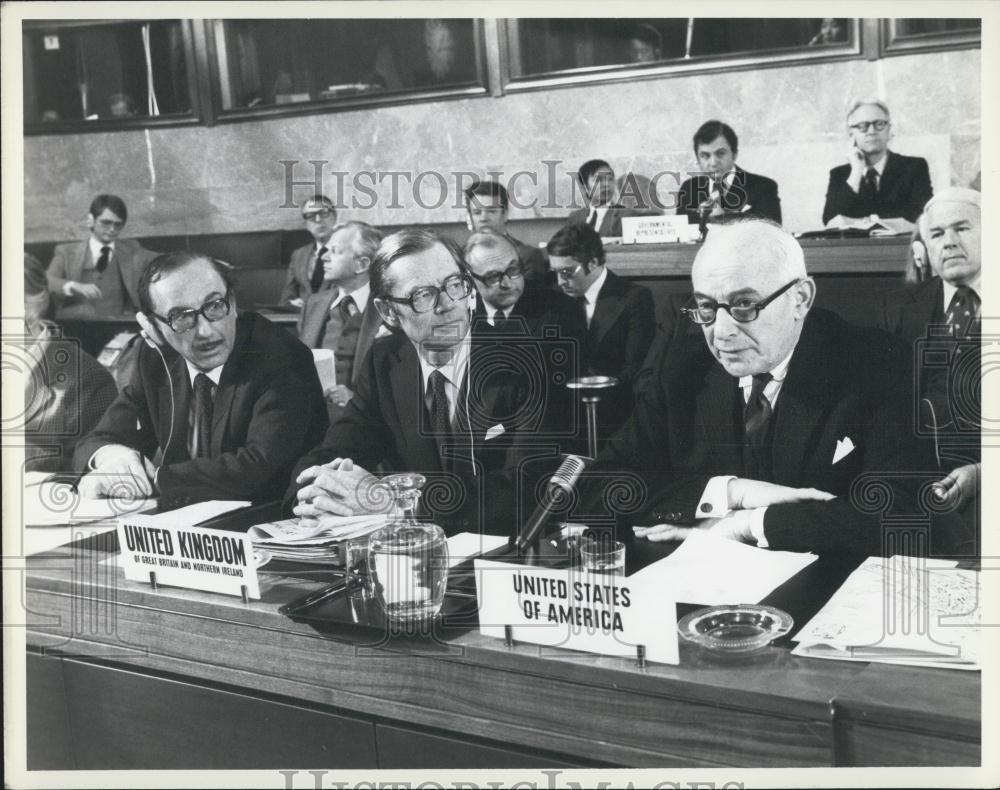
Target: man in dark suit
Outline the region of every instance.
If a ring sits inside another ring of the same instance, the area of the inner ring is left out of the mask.
[[[281,497],[294,461],[315,443],[329,424],[321,390],[309,350],[299,340],[255,313],[236,314],[232,278],[227,265],[188,251],[161,255],[150,264],[140,283],[138,320],[153,347],[142,347],[133,376],[93,431],[78,444],[73,466],[85,474],[79,485],[80,495],[92,497],[126,494],[145,496],[157,495],[168,502],[199,501],[212,499],[264,501]]]
[[[626,217],[647,216],[661,213],[656,205],[643,205],[647,196],[633,194],[630,196],[641,204],[637,207],[627,207],[620,204],[615,200],[615,172],[605,160],[593,159],[586,162],[579,168],[578,179],[589,206],[572,211],[566,221],[567,225],[583,223],[596,230],[601,237],[620,237],[622,233],[621,220]]]
[[[735,163],[738,152],[738,138],[731,126],[713,119],[701,125],[693,137],[694,149],[702,174],[685,180],[681,186],[678,197],[677,214],[687,214],[689,222],[704,223],[708,218],[728,214],[750,213],[781,223],[781,210],[777,184],[772,179],[742,170]]]
[[[525,278],[531,282],[542,283],[548,272],[548,263],[544,252],[536,246],[529,245],[513,237],[507,230],[507,223],[509,204],[509,196],[505,187],[495,181],[481,181],[477,180],[464,190],[468,220],[468,228],[473,233],[488,231],[506,236],[514,245],[525,269]]]
[[[598,436],[608,436],[620,427],[630,413],[633,405],[633,385],[652,341],[655,325],[652,295],[648,289],[631,283],[609,271],[605,265],[605,253],[600,236],[587,224],[566,225],[552,237],[547,246],[552,271],[556,273],[559,285],[565,294],[576,300],[578,314],[587,328],[584,357],[586,374],[615,377],[618,381],[617,387],[604,391],[598,410]]]
[[[425,230],[406,229],[383,239],[372,266],[371,281],[376,306],[386,324],[400,330],[375,341],[342,417],[332,425],[321,445],[299,460],[285,503],[300,517],[321,519],[327,514],[341,515],[383,511],[390,505],[377,478],[367,470],[419,472],[429,478],[422,504],[447,531],[487,531],[509,533],[514,523],[514,476],[519,464],[514,442],[523,435],[539,435],[544,404],[531,392],[530,381],[517,370],[518,357],[504,355],[504,346],[473,344],[469,299],[473,292],[472,279],[462,271],[461,251],[451,242]]]
[[[88,215],[89,240],[57,246],[47,272],[48,287],[57,303],[56,319],[96,319],[127,316],[130,320],[138,307],[138,284],[143,271],[156,254],[142,247],[137,241],[119,238],[127,219],[127,209],[120,197],[103,193],[92,200]]]
[[[699,526],[732,538],[775,549],[873,554],[906,550],[896,534],[882,527],[882,507],[891,508],[891,516],[921,524],[914,551],[923,539],[934,552],[945,553],[961,548],[968,531],[953,517],[932,518],[921,510],[918,493],[934,464],[927,447],[916,440],[911,426],[909,355],[883,331],[851,327],[834,314],[813,307],[816,286],[806,273],[802,249],[792,236],[769,221],[749,219],[714,229],[697,255],[692,271],[693,297],[686,314],[697,327],[678,333],[655,375],[643,383],[634,413],[625,428],[609,442],[596,467],[597,471],[626,468],[640,472],[650,493],[644,505],[646,527],[636,527],[636,535],[653,540],[678,540]]]
[[[337,386],[325,393],[331,405],[331,421],[350,398],[364,357],[383,324],[373,304],[369,279],[369,269],[382,237],[377,229],[363,222],[353,221],[336,226],[326,243],[327,250],[323,257],[324,287],[307,296],[298,323],[299,338],[310,348],[326,348],[334,351]]]
[[[831,169],[822,218],[825,225],[838,215],[853,218],[863,218],[873,215],[886,218],[901,217],[914,223],[932,194],[928,163],[922,158],[905,156],[889,151],[888,146],[891,134],[891,123],[888,105],[876,98],[865,98],[852,101],[847,114],[847,130],[850,140],[847,163]]]
[[[315,241],[294,250],[291,256],[285,285],[279,298],[279,304],[301,309],[307,296],[324,288],[323,267],[323,258],[327,248],[327,243],[337,223],[337,213],[332,201],[323,194],[316,194],[303,205],[302,216],[308,230]]]
[[[918,365],[917,378],[920,400],[919,429],[935,434],[942,470],[953,470],[937,484],[942,500],[958,508],[971,521],[978,515],[980,468],[981,395],[979,355],[982,283],[981,260],[981,193],[967,188],[952,187],[941,191],[928,203],[920,219],[921,236],[926,242],[930,264],[935,276],[923,282],[885,295],[882,325],[907,343]]]

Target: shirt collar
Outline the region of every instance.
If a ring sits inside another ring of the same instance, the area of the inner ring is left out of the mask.
[[[787,372],[794,349],[789,354],[770,371],[772,380],[780,385],[786,376]],[[739,385],[742,388],[751,387],[753,383],[753,375],[740,376]]]
[[[957,289],[956,286],[942,279],[943,291],[943,312],[947,313],[953,297]],[[981,281],[981,272],[974,280],[967,284],[970,289],[975,292],[978,297],[982,300]]]
[[[113,241],[107,244],[103,244],[92,236],[89,238],[91,257],[96,262],[100,256],[102,248],[106,246],[110,248],[113,254],[115,247],[115,242]]]
[[[195,377],[200,373],[205,373],[212,381],[214,385],[218,386],[221,375],[224,365],[221,365],[209,371],[202,371],[192,365],[189,361],[185,360],[186,367],[189,375],[189,381],[193,389]]]
[[[725,187],[726,191],[730,189],[736,177],[736,170],[735,167],[726,173],[719,180],[709,179],[717,183],[721,182],[721,185]]]
[[[429,378],[432,372],[438,369],[456,389],[460,389],[468,368],[471,346],[471,332],[467,332],[465,337],[454,348],[455,350],[450,362],[439,367],[435,367],[425,360],[417,349],[418,358],[420,363],[425,392],[429,391]]]
[[[888,150],[880,161],[875,164],[870,166],[872,168],[875,170],[880,180],[881,178],[889,158]]]
[[[608,270],[605,266],[603,270],[596,280],[589,286],[584,295],[588,305],[592,305],[596,304],[599,293],[607,277]]]
[[[362,286],[349,293],[345,293],[343,289],[340,289],[339,293],[330,306],[331,310],[342,302],[346,296],[350,296],[353,300],[359,312],[362,312],[367,304],[370,293],[370,282],[365,282]]]

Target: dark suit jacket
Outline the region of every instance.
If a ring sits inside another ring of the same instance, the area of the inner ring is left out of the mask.
[[[621,219],[627,217],[655,216],[661,213],[658,209],[641,209],[631,208],[619,205],[612,205],[605,214],[598,231],[599,235],[603,237],[617,237],[622,235]],[[567,217],[566,224],[586,223],[592,208],[588,206],[574,211]]]
[[[722,206],[728,211],[739,213],[747,206],[746,214],[765,217],[781,224],[782,218],[777,183],[772,179],[745,171],[736,166],[733,182],[723,197]],[[678,194],[677,214],[686,214],[690,222],[700,222],[698,205],[708,198],[710,193],[710,179],[704,175],[699,175],[684,181]]]
[[[530,283],[544,283],[549,270],[548,258],[545,252],[539,247],[526,244],[508,234],[507,236],[515,245],[522,262],[526,268],[526,280]]]
[[[970,373],[977,381],[970,381],[963,373],[969,364],[967,355],[964,359],[959,352],[978,352],[978,341],[957,340],[944,333],[944,285],[938,277],[885,294],[883,300],[882,327],[900,338],[915,361],[920,398],[930,400],[934,407],[933,420],[926,404],[921,403],[920,424],[932,431],[935,424],[940,443],[948,446],[948,453],[942,452],[943,473],[961,464],[980,460],[981,392],[976,385],[982,373],[977,365]],[[936,324],[942,325],[940,330],[931,329]],[[953,408],[957,402],[962,404],[959,409]]]
[[[199,501],[213,499],[268,501],[283,495],[293,463],[317,442],[328,425],[326,406],[309,350],[296,337],[253,312],[239,315],[233,352],[224,366],[214,400],[210,458],[191,459],[187,449],[188,416],[191,388],[184,359],[171,348],[162,349],[170,372],[169,378],[156,351],[143,346],[135,373],[93,432],[81,441],[74,456],[74,468],[84,472],[93,453],[105,444],[118,443],[137,449],[150,460],[158,456],[161,462],[157,481],[161,496],[170,501]]]
[[[882,510],[923,524],[928,516],[919,503],[918,490],[936,478],[930,444],[916,440],[913,430],[910,361],[904,349],[885,332],[851,326],[832,313],[815,308],[808,315],[774,410],[771,482],[791,487],[814,487],[837,495],[835,500],[771,506],[766,511],[763,530],[772,549],[878,555],[883,552]],[[745,476],[742,454],[742,397],[737,378],[729,375],[710,353],[699,329],[678,332],[658,372],[639,389],[634,416],[602,452],[597,470],[633,469],[643,477],[649,493],[644,523],[675,522],[691,519],[709,478],[719,475]],[[932,520],[930,546],[937,554],[968,547],[969,531],[952,513]],[[854,449],[833,463],[837,445],[849,437]]]
[[[93,264],[89,241],[57,245],[46,273],[49,290],[54,296],[58,305],[57,318],[79,318],[102,317],[110,312],[118,316],[119,310],[101,310],[100,300],[89,300],[78,297],[64,297],[61,290],[67,281],[80,281],[84,268]],[[130,239],[117,239],[114,248],[114,256],[121,272],[126,293],[133,306],[132,314],[139,309],[138,286],[139,280],[146,267],[159,254],[142,247],[137,241]]]
[[[279,299],[279,304],[286,305],[293,299],[298,298],[305,300],[312,292],[310,282],[314,264],[313,255],[317,245],[313,242],[293,251],[289,263],[286,281]],[[321,290],[325,290],[329,287],[324,285]],[[333,288],[335,294],[337,289]]]
[[[297,462],[285,500],[286,511],[294,505],[299,485],[294,482],[299,473],[310,466],[327,463],[336,457],[348,457],[369,471],[391,472],[416,471],[428,477],[421,504],[449,534],[465,531],[511,534],[516,523],[515,480],[523,456],[518,451],[518,442],[525,437],[538,437],[544,433],[544,404],[539,402],[539,391],[517,371],[517,358],[509,366],[502,357],[507,345],[486,343],[482,348],[475,337],[462,398],[467,407],[457,409],[462,429],[441,447],[430,426],[419,359],[412,343],[401,331],[377,339],[365,361],[354,395],[319,445]],[[497,375],[498,364],[503,374]]]
[[[846,182],[850,172],[850,164],[844,164],[831,169],[822,218],[824,224],[837,215],[852,217],[866,217],[873,214],[888,218],[902,217],[914,223],[933,194],[927,162],[923,158],[906,156],[890,151],[880,182],[877,200],[872,205],[865,205],[860,196],[849,187]]]
[[[55,339],[46,342],[36,374],[30,377],[25,395],[25,411],[23,418],[25,441],[25,469],[29,471],[65,472],[71,470],[74,451],[79,439],[94,428],[118,394],[114,379],[108,371],[74,342]]]
[[[321,348],[331,303],[340,291],[336,288],[324,288],[314,294],[308,294],[298,322],[298,334],[303,343],[312,348]],[[338,363],[338,384],[353,387],[357,379],[361,364],[382,324],[370,294],[367,304],[363,306],[360,319],[361,324],[354,343],[354,363],[348,371],[344,371]],[[332,350],[339,352],[337,359],[345,357],[338,343]],[[346,373],[346,380],[340,380],[343,373]]]
[[[599,434],[609,435],[622,425],[631,412],[633,401],[633,385],[641,369],[653,339],[655,328],[653,299],[650,291],[608,271],[607,278],[599,293],[593,317],[586,338],[585,366],[587,374],[612,376],[618,379],[618,386],[603,395],[599,408]]]

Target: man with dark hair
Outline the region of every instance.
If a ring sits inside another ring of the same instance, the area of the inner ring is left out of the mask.
[[[632,29],[629,40],[629,55],[632,62],[640,64],[653,63],[662,59],[662,35],[656,28],[646,22],[637,25]]]
[[[723,122],[712,120],[701,125],[693,136],[693,147],[702,174],[683,181],[678,196],[677,214],[687,214],[690,222],[705,223],[709,218],[730,214],[748,213],[781,223],[781,210],[777,184],[772,179],[743,170],[735,164],[738,153],[738,138],[733,129]]]
[[[578,180],[589,206],[571,212],[566,221],[567,225],[582,223],[596,230],[600,237],[618,237],[622,235],[622,218],[660,214],[660,210],[652,203],[652,196],[641,194],[636,177],[627,173],[623,182],[632,193],[630,197],[638,201],[638,205],[634,207],[625,206],[616,200],[616,181],[614,171],[606,161],[599,159],[586,161],[579,169]],[[634,194],[634,190],[639,190],[640,194]]]
[[[505,236],[513,243],[524,266],[527,279],[534,282],[542,282],[547,272],[548,266],[546,256],[540,248],[528,245],[512,236],[507,229],[509,198],[506,188],[501,184],[493,180],[483,181],[477,180],[464,190],[468,218],[467,222],[469,230],[473,233],[488,231]]]
[[[94,319],[132,317],[138,306],[138,282],[145,268],[157,254],[142,247],[137,241],[119,238],[127,219],[127,209],[120,197],[101,193],[92,200],[87,219],[91,237],[86,241],[58,245],[47,271],[48,287],[57,303],[56,319]]]
[[[141,347],[134,374],[95,429],[78,444],[73,466],[85,474],[79,485],[81,495],[91,497],[118,495],[158,496],[170,503],[215,499],[265,501],[281,496],[294,461],[314,444],[328,424],[322,393],[309,350],[290,334],[255,313],[236,313],[233,277],[228,266],[198,253],[183,251],[159,256],[150,264],[139,284],[140,313],[136,315],[150,347]]]
[[[923,158],[900,155],[888,149],[892,128],[889,109],[886,103],[875,97],[853,99],[848,107],[846,121],[849,140],[847,163],[831,169],[822,217],[825,225],[838,216],[850,218],[866,218],[873,215],[885,218],[901,217],[911,222],[916,221],[924,206],[933,194],[927,161]]]
[[[684,539],[693,529],[707,529],[725,537],[773,549],[871,555],[895,552],[908,545],[943,554],[971,549],[969,530],[952,514],[935,515],[924,510],[919,491],[934,478],[930,446],[915,439],[911,417],[911,361],[904,348],[883,331],[852,327],[833,314],[813,306],[817,286],[807,274],[802,250],[796,239],[770,221],[751,218],[714,228],[697,254],[692,271],[693,296],[685,312],[692,324],[677,334],[668,351],[640,389],[636,407],[625,427],[608,442],[594,470],[631,469],[643,477],[649,497],[634,520],[636,536],[656,541]]]
[[[302,216],[308,230],[315,242],[303,246],[293,251],[290,259],[286,281],[279,300],[279,304],[301,309],[308,295],[324,289],[323,258],[327,251],[327,244],[337,223],[337,212],[332,201],[322,193],[317,193],[303,204]]]
[[[633,384],[641,368],[654,335],[655,325],[652,293],[647,288],[633,284],[606,269],[603,244],[596,231],[588,225],[580,223],[563,227],[547,244],[551,267],[563,292],[577,301],[577,309],[580,319],[587,328],[584,355],[586,373],[590,375],[610,376],[618,379],[618,385],[604,395],[599,407],[599,433],[608,435],[621,426],[631,411],[633,400]]]
[[[510,532],[514,519],[515,440],[526,433],[537,435],[541,425],[545,394],[529,377],[518,350],[492,344],[481,349],[472,342],[470,301],[473,291],[472,279],[463,271],[461,253],[454,243],[426,230],[407,229],[385,237],[372,264],[371,285],[382,320],[397,331],[374,342],[344,413],[330,428],[322,444],[299,461],[285,504],[301,517],[322,519],[327,514],[343,515],[384,510],[390,503],[378,493],[377,478],[368,471],[378,466],[384,471],[415,471],[427,476],[436,493],[422,501],[447,531]]]

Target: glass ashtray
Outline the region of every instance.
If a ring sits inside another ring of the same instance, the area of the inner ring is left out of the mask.
[[[271,552],[261,549],[255,549],[253,551],[253,559],[255,567],[258,568],[262,567],[271,561],[272,557]]]
[[[684,616],[677,624],[679,634],[684,638],[710,651],[723,654],[748,653],[764,648],[773,641],[790,632],[793,626],[793,618],[787,613],[779,609],[764,605],[744,604],[705,607]]]
[[[590,376],[584,376],[567,382],[566,386],[571,389],[601,389],[613,387],[618,384],[618,379],[613,377],[600,375],[592,375]]]

